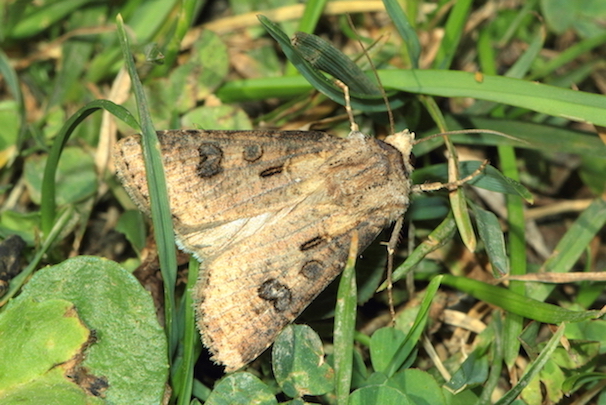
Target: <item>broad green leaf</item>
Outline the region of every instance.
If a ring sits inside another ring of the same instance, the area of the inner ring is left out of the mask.
[[[404,341],[406,336],[401,330],[391,327],[386,327],[376,330],[371,337],[370,354],[372,364],[375,371],[381,372],[386,370],[400,346]]]
[[[227,376],[216,385],[204,405],[247,405],[251,404],[260,405],[277,405],[277,401],[271,389],[259,379],[250,373],[238,372]]]
[[[41,377],[58,364],[66,362],[78,354],[89,337],[90,332],[78,317],[77,311],[71,302],[61,299],[53,299],[39,302],[30,297],[29,299],[21,299],[16,303],[9,306],[0,316],[0,345],[3,349],[3,353],[0,359],[0,403],[2,397],[19,385],[28,383]]]
[[[193,128],[219,130],[248,130],[253,129],[251,121],[242,109],[229,105],[223,105],[219,106],[207,106],[196,108],[188,112],[181,117],[181,126],[187,128]]]
[[[305,395],[322,395],[334,389],[334,370],[324,360],[324,354],[321,341],[316,332],[306,325],[290,325],[277,337],[272,350],[272,361],[274,374],[284,393],[293,398]]]
[[[456,392],[462,389],[468,385],[484,384],[488,376],[489,366],[488,357],[477,350],[474,350],[465,360],[458,370],[453,374],[451,380],[445,385],[450,389]]]
[[[91,374],[105,377],[109,385],[106,395],[107,400],[114,403],[143,404],[160,403],[163,396],[168,372],[166,337],[156,318],[155,309],[150,295],[131,274],[114,262],[101,258],[80,256],[38,271],[25,286],[21,295],[9,303],[9,308],[26,300],[36,299],[41,302],[47,300],[64,299],[73,303],[81,319],[91,330],[95,330],[97,339],[87,350],[87,354],[83,364]]]
[[[218,36],[210,31],[204,31],[193,45],[190,57],[187,62],[172,70],[167,81],[161,80],[162,84],[167,87],[169,100],[166,100],[168,109],[176,112],[183,113],[194,107],[197,101],[204,99],[216,89],[224,80],[229,67],[227,47]]]
[[[0,400],[3,405],[29,405],[50,404],[73,405],[105,405],[108,403],[101,398],[90,395],[78,386],[65,378],[63,371],[61,367],[56,367],[48,372],[40,378],[33,380],[29,383],[17,386],[14,390],[5,392],[5,397],[0,393]]]
[[[56,203],[60,206],[79,202],[93,195],[97,189],[97,177],[93,158],[81,148],[73,147],[67,147],[63,151],[58,167],[55,178],[56,184]],[[32,199],[36,204],[40,204],[41,200],[41,195],[43,174],[47,161],[47,156],[32,155],[25,162],[24,170],[26,183]]]
[[[407,369],[397,373],[387,381],[387,385],[395,388],[406,394],[413,401],[415,405],[445,405],[446,401],[443,394],[440,386],[432,375],[424,371],[417,369]]]
[[[414,405],[414,402],[405,394],[399,390],[389,386],[383,385],[371,385],[355,390],[350,396],[349,405],[390,404],[396,405]]]
[[[11,210],[7,210],[0,213],[0,237],[5,238],[12,234],[16,234],[26,241],[28,246],[34,246],[36,243],[40,222],[40,215],[38,212],[28,213],[23,213]]]
[[[143,214],[138,210],[128,210],[121,215],[115,227],[115,230],[124,234],[135,250],[136,252],[140,253],[145,246],[147,234]]]

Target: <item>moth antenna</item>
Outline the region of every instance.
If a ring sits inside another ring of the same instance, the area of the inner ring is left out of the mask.
[[[359,131],[359,128],[355,121],[353,113],[351,106],[349,90],[348,86],[341,81],[335,78],[335,84],[343,89],[345,101],[345,108],[349,118],[350,122],[350,128],[352,132]]]
[[[471,174],[462,179],[446,183],[435,182],[415,185],[411,188],[411,192],[421,192],[436,191],[441,189],[445,189],[452,191],[475,178],[484,170],[489,163],[489,160],[484,160],[480,167]],[[465,129],[463,130],[456,130],[435,134],[425,137],[413,141],[413,145],[439,137],[457,134],[478,133],[485,133],[500,136],[526,144],[530,142],[499,131],[484,129]]]
[[[374,75],[378,83],[381,94],[385,104],[388,117],[390,125],[391,134],[395,134],[395,123],[392,110],[391,110],[388,99],[381,81],[376,68],[365,47],[359,38],[359,36],[351,18],[351,14],[347,14],[348,24],[349,22],[350,27],[354,33],[359,44],[372,69]]]
[[[527,141],[508,134],[498,131],[486,129],[464,129],[462,130],[457,130],[449,131],[441,133],[434,134],[429,136],[417,139],[413,143],[414,145],[426,141],[439,137],[452,135],[459,134],[483,133],[497,135],[526,144],[531,144]]]
[[[446,183],[442,183],[438,182],[413,185],[411,189],[412,192],[421,192],[436,191],[442,189],[446,189],[452,191],[460,187],[464,184],[470,181],[482,173],[488,164],[490,162],[486,159],[474,172],[462,179],[452,182]]]

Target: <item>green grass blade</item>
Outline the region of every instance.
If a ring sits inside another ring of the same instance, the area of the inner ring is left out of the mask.
[[[442,276],[437,276],[431,280],[425,291],[425,294],[420,306],[419,311],[411,328],[406,335],[405,339],[400,346],[387,367],[385,373],[388,377],[392,377],[401,367],[410,355],[417,344],[425,328],[429,314],[431,303],[441,283]]]
[[[328,1],[329,0],[310,0],[305,3],[305,8],[299,24],[298,30],[302,32],[309,33],[313,33],[316,27],[320,17]]]
[[[541,322],[556,324],[562,322],[569,321],[574,322],[593,318],[599,315],[599,311],[572,311],[555,305],[549,304],[517,294],[505,288],[499,287],[468,278],[449,275],[443,275],[442,283],[469,294],[476,298],[504,309],[518,315]]]
[[[606,152],[603,142],[593,133],[528,122],[521,122],[512,120],[467,116],[447,116],[448,127],[454,130],[466,128],[483,128],[498,131],[509,134],[514,134],[518,138],[525,140],[527,144],[510,139],[487,134],[456,134],[451,136],[454,143],[474,145],[488,145],[493,146],[506,145],[552,153],[568,153],[594,157],[603,157]],[[420,146],[430,142],[424,142],[414,147],[415,155]]]
[[[509,231],[508,234],[508,241],[511,269],[511,274],[519,275],[526,274],[527,270],[526,235],[523,200],[519,197],[514,195],[506,195],[506,203],[508,216],[507,219]],[[520,343],[517,337],[522,332],[523,324],[523,319],[518,314],[512,313],[508,313],[505,318],[504,327],[504,341],[503,354],[505,362],[510,369],[514,366],[514,363],[519,353]],[[503,172],[510,178],[519,181],[519,175],[514,147],[502,145],[497,147]],[[509,288],[513,292],[521,295],[525,295],[525,286],[521,283],[512,281]]]
[[[560,53],[546,64],[532,73],[528,80],[535,80],[547,76],[564,65],[570,63],[586,54],[594,48],[603,45],[606,41],[606,32],[580,41],[566,49]]]
[[[446,69],[450,66],[458,48],[468,17],[472,3],[472,0],[460,0],[455,2],[449,16],[445,27],[444,36],[434,62],[434,67],[438,69]]]
[[[474,74],[460,71],[410,70],[378,70],[381,81],[386,88],[400,90],[404,92],[423,94],[445,97],[468,97],[501,103],[572,120],[606,126],[606,96],[561,88],[534,82],[500,76],[484,75],[481,82],[477,81]],[[278,97],[293,97],[318,85],[315,78],[311,78],[313,86],[303,78],[297,76],[285,78],[252,79],[230,83],[222,87],[217,94],[223,102],[247,101]],[[372,101],[372,105],[366,105],[365,110],[359,107],[362,101],[368,104],[366,100],[359,98],[356,105],[352,102],[352,107],[367,111],[374,109],[380,112],[386,108],[382,100]],[[344,102],[342,92],[333,86],[329,80],[323,77],[322,81],[328,81],[327,88],[332,88],[330,98],[337,102]]]
[[[295,34],[293,41],[293,45],[298,52],[314,67],[328,73],[334,77],[338,77],[342,81],[348,85],[350,92],[358,93],[369,95],[382,96],[380,88],[347,56],[330,43],[315,35],[308,34],[299,32]]]
[[[304,11],[298,26],[298,31],[303,33],[312,34],[314,31],[327,3],[327,0],[310,0],[305,3]],[[291,76],[296,74],[297,70],[292,63],[286,65],[285,76]]]
[[[334,101],[342,105],[346,105],[342,89],[334,84],[333,81],[328,78],[317,69],[312,66],[300,53],[297,49],[293,47],[289,39],[286,35],[279,27],[264,16],[260,15],[259,19],[264,27],[270,34],[280,45],[284,53],[289,60],[313,87]],[[350,91],[351,107],[366,112],[374,112],[385,111],[387,107],[382,96],[383,95],[369,95]],[[391,108],[395,109],[403,105],[404,100],[397,95],[389,99]]]
[[[335,391],[338,405],[347,405],[351,385],[353,361],[355,323],[356,319],[357,293],[355,273],[355,263],[358,251],[358,239],[357,234],[352,239],[347,264],[342,274],[337,295],[337,302],[335,310],[334,342]]]
[[[388,88],[408,92],[447,97],[470,97],[478,99],[487,100],[524,108],[534,111],[571,120],[606,126],[606,96],[571,90],[523,80],[498,76],[484,75],[481,82],[477,81],[474,74],[460,71],[410,70],[383,70],[378,72],[382,83]]]
[[[13,38],[17,39],[29,37],[37,34],[48,28],[52,25],[68,16],[75,11],[83,7],[88,3],[91,3],[91,0],[61,0],[63,1],[48,2],[41,7],[31,7],[32,12],[27,12],[15,26],[13,30],[8,34]]]
[[[506,77],[517,78],[523,78],[532,67],[533,64],[539,56],[543,48],[546,35],[545,28],[544,26],[540,26],[532,41],[524,53],[505,74]],[[488,72],[492,74],[494,72]]]
[[[524,209],[522,199],[514,195],[506,195],[506,201],[508,217],[507,218],[509,230],[508,235],[508,241],[512,274],[525,274],[527,264]],[[520,344],[518,337],[522,331],[524,319],[518,314],[509,311],[505,316],[503,340],[503,358],[509,369],[513,367],[519,352]],[[523,77],[541,50],[544,40],[544,31],[541,26],[531,44],[524,54],[509,70],[507,76],[519,78]],[[506,145],[499,145],[498,149],[502,170],[509,178],[519,181],[519,175],[514,147]],[[524,285],[513,281],[510,285],[510,291],[521,295],[525,295]],[[489,108],[492,103],[486,101],[479,103],[479,108]],[[496,74],[496,67],[491,66],[491,70],[485,71],[490,74]]]
[[[196,259],[192,257],[189,263],[189,270],[186,291],[182,305],[184,314],[183,354],[181,358],[180,368],[176,371],[176,376],[173,380],[173,389],[177,391],[178,405],[188,405],[192,396],[194,367],[196,358],[196,352],[200,351],[201,342],[196,331],[194,304],[192,296],[193,289],[198,279],[199,263]]]
[[[165,58],[161,65],[156,66],[154,74],[160,76],[167,76],[169,71],[174,68],[174,62],[179,54],[183,38],[191,27],[193,22],[196,17],[196,9],[198,6],[197,1],[193,0],[187,0],[175,4],[178,8],[177,15],[173,32],[166,37],[169,38],[168,42],[165,46],[164,53]]]
[[[152,219],[154,226],[154,234],[157,245],[161,271],[164,284],[166,322],[165,327],[169,342],[169,357],[174,353],[178,342],[174,320],[175,308],[174,290],[176,281],[177,264],[175,250],[175,243],[165,179],[158,139],[149,114],[147,100],[141,83],[136,72],[129,48],[128,40],[122,19],[120,15],[117,17],[118,33],[125,63],[131,79],[139,111],[142,133],[142,146],[145,163],[147,180],[149,189]]]
[[[505,74],[504,76],[514,78],[523,78],[531,67],[542,50],[545,38],[545,34],[544,27],[539,27],[532,41],[524,53]],[[490,28],[486,27],[481,33],[478,45],[478,52],[481,66],[483,74],[493,75],[497,75],[496,55]],[[487,101],[480,101],[465,110],[465,113],[471,115],[485,115],[499,105],[495,103]]]
[[[408,18],[404,11],[401,7],[397,0],[383,0],[387,12],[394,23],[398,32],[403,39],[407,49],[408,55],[412,68],[417,69],[419,66],[419,62],[421,51],[420,43],[414,27],[410,23]]]
[[[522,391],[529,383],[543,368],[547,362],[551,359],[555,350],[560,345],[560,340],[564,334],[565,328],[565,324],[562,324],[556,331],[539,355],[525,371],[524,375],[521,377],[519,382],[496,402],[495,405],[504,405],[513,403],[518,396],[520,395]]]
[[[477,240],[472,226],[468,208],[463,189],[460,187],[449,193],[449,197],[450,203],[461,239],[467,248],[472,252],[474,252],[477,244]],[[447,137],[443,137],[447,148],[449,157],[448,164],[448,182],[457,182],[461,177],[459,172],[458,157],[451,139]],[[446,132],[448,129],[444,118],[434,99],[424,95],[418,97],[425,106],[441,132]]]
[[[553,255],[545,262],[540,271],[561,273],[571,271],[574,265],[579,259],[589,245],[592,239],[603,229],[606,224],[606,201],[601,197],[594,200],[575,221],[555,247]],[[550,287],[545,294],[552,290]]]

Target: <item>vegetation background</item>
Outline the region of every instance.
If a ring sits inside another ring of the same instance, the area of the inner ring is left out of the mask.
[[[605,304],[604,285],[606,201],[605,93],[606,3],[601,1],[310,1],[303,5],[293,1],[164,1],[16,0],[0,4],[0,235],[4,241],[0,247],[0,403],[10,404],[294,403],[359,404],[606,403],[604,360],[606,329],[598,311]],[[394,271],[395,327],[392,323],[384,283],[387,233],[365,252],[353,272],[353,259],[338,282],[327,289],[266,354],[242,371],[225,376],[200,346],[188,291],[196,281],[197,263],[175,253],[161,178],[151,185],[160,202],[153,232],[114,177],[111,150],[118,136],[169,128],[241,129],[266,128],[321,128],[343,136],[350,130],[338,88],[318,74],[319,66],[350,86],[357,122],[365,132],[381,137],[391,132],[380,88],[385,88],[398,130],[409,128],[421,137],[449,130],[477,128],[507,133],[516,139],[480,133],[459,134],[418,144],[414,183],[448,179],[447,162],[457,156],[464,176],[487,158],[493,166],[457,192],[416,195],[407,216]],[[290,37],[297,31],[312,32],[329,42],[290,47],[280,30]],[[350,59],[362,70],[379,72],[362,77]],[[322,56],[306,61],[306,51]],[[356,87],[369,79],[369,88]]]

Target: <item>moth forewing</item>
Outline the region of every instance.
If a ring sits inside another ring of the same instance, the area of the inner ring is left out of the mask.
[[[226,365],[226,371],[236,370],[255,358],[269,346],[285,325],[293,321],[303,310],[342,270],[346,261],[352,233],[356,229],[360,235],[360,250],[364,249],[390,221],[404,213],[408,205],[409,181],[402,154],[393,146],[358,133],[352,133],[348,138],[339,140],[344,146],[327,152],[325,163],[318,168],[316,175],[301,181],[315,187],[303,187],[308,193],[295,205],[284,204],[284,213],[279,213],[255,234],[208,261],[203,270],[198,298],[199,324],[206,346],[210,348],[215,360]]]
[[[383,142],[354,131],[346,138],[337,138],[324,133],[309,131],[281,132],[273,131],[192,131],[178,130],[159,133],[176,236],[180,246],[202,260],[200,278],[194,290],[198,326],[205,346],[209,348],[215,361],[224,365],[227,371],[233,371],[253,360],[271,344],[282,329],[296,318],[311,301],[341,272],[346,262],[353,231],[359,232],[360,252],[373,241],[381,230],[406,211],[409,202],[411,166],[409,162],[412,134],[398,133]],[[140,147],[135,137],[119,142],[115,155],[118,173],[131,197],[143,211],[149,213],[149,203]]]

